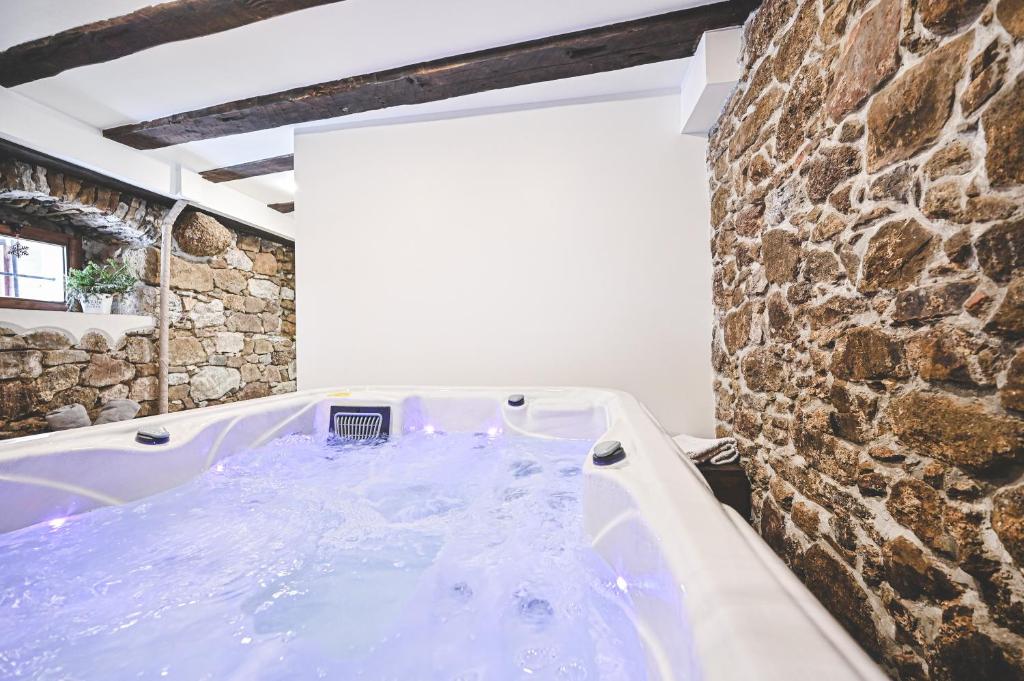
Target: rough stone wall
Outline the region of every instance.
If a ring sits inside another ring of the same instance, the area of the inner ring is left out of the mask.
[[[295,391],[295,322],[294,247],[239,233],[216,222],[187,215],[182,219],[195,227],[184,231],[176,229],[171,269],[171,315],[169,408],[173,411]],[[94,420],[103,404],[113,399],[130,398],[142,404],[141,416],[156,412],[158,393],[158,332],[130,334],[111,343],[103,334],[89,333],[79,340],[57,331],[22,332],[4,325],[0,308],[0,439],[46,431],[45,412],[64,404],[83,403]],[[116,303],[120,312],[159,315],[159,249],[114,241],[90,241],[85,244],[89,259],[120,258],[132,266],[140,281],[134,292]],[[217,253],[213,255],[189,255],[193,253]]]
[[[48,219],[58,224],[71,226],[90,236],[113,238],[126,242],[144,245],[158,241],[161,222],[169,210],[169,206],[150,203],[144,199],[38,165],[30,164],[14,159],[0,159],[0,205],[6,205],[31,215]]]
[[[126,335],[113,347],[105,335],[95,332],[86,333],[80,340],[57,330],[40,330],[21,333],[2,325],[3,310],[0,310],[0,439],[48,431],[44,416],[50,409],[69,404],[80,403],[86,406],[92,419],[96,418],[101,406],[112,399],[132,398],[150,408],[151,394],[156,381],[157,367],[153,332]]]
[[[295,391],[295,321],[294,248],[249,235],[229,233],[229,246],[220,254],[212,256],[190,256],[181,249],[181,238],[176,238],[171,261],[171,315],[169,408],[173,411]],[[138,306],[145,311],[159,311],[159,248],[150,248],[123,254],[137,266],[141,283],[138,293]]]
[[[1024,679],[1024,207],[1024,1],[1015,0],[767,0],[745,28],[744,75],[709,140],[715,320],[713,344],[718,431],[736,437],[755,488],[754,522],[761,534],[873,657],[899,679]]]

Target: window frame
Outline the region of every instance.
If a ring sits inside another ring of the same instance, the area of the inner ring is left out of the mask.
[[[65,247],[66,257],[65,276],[70,268],[81,269],[83,258],[82,237],[55,230],[26,225],[20,225],[16,228],[9,223],[0,221],[0,235],[20,237],[29,240],[59,245]],[[0,309],[67,310],[66,290],[63,302],[45,301],[23,298],[14,298],[0,295]]]

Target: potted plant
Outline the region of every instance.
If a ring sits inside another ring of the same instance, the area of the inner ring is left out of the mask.
[[[67,276],[68,304],[71,305],[76,298],[80,302],[83,312],[110,314],[114,295],[125,293],[133,288],[137,279],[128,269],[126,265],[110,258],[105,263],[90,262],[82,269],[70,269]]]

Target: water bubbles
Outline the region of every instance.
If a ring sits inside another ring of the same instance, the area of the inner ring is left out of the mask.
[[[510,487],[505,490],[503,496],[503,501],[508,502],[522,498],[530,493],[527,489],[520,487]]]
[[[548,497],[547,503],[550,508],[557,511],[562,511],[566,510],[576,503],[577,497],[575,493],[564,491],[560,491],[552,494]]]
[[[531,674],[541,671],[551,666],[557,660],[557,655],[555,651],[549,648],[536,648],[532,647],[521,651],[516,655],[516,665],[524,672]]]
[[[0,584],[23,579],[0,625],[0,660],[13,660],[19,678],[37,678],[52,668],[91,678],[256,678],[266,681],[305,678],[386,680],[424,678],[427,662],[431,679],[473,681],[525,677],[571,681],[645,679],[643,648],[624,608],[630,600],[611,569],[592,551],[582,529],[581,470],[591,442],[529,439],[489,428],[478,433],[444,433],[429,425],[391,442],[366,445],[316,443],[307,436],[290,436],[218,462],[198,479],[141,501],[50,521],[0,538]],[[54,607],[75,616],[53,618]]]
[[[588,678],[588,672],[586,666],[577,660],[573,660],[558,667],[558,677],[559,681],[583,681]]]
[[[466,603],[472,599],[473,595],[473,589],[465,582],[457,582],[451,586],[451,594],[456,600],[462,603]]]
[[[452,681],[482,681],[485,677],[481,672],[474,670],[470,670],[459,674],[452,679]]]
[[[541,467],[536,461],[522,460],[514,462],[514,463],[509,467],[515,478],[523,478],[541,473],[543,469]]]
[[[549,623],[556,613],[548,600],[531,596],[523,590],[515,594],[518,601],[518,614],[521,620],[534,627],[539,628],[543,627]]]

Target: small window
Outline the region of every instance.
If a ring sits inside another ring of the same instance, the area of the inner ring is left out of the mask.
[[[69,267],[81,267],[81,242],[79,238],[58,231],[26,226],[19,226],[0,223],[0,307],[12,307],[34,309],[64,309],[66,305],[65,290],[66,276]]]

